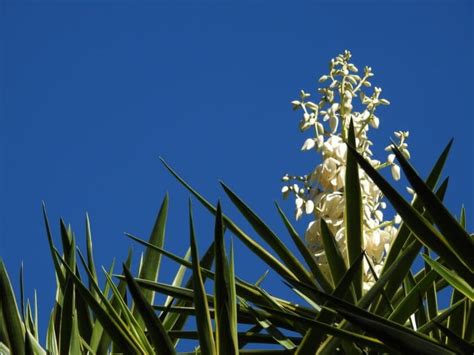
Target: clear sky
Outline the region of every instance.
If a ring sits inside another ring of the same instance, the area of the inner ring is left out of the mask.
[[[43,331],[54,297],[54,276],[41,214],[41,200],[45,201],[53,225],[56,242],[60,244],[58,220],[62,217],[71,224],[83,249],[85,211],[91,214],[96,263],[108,267],[115,256],[120,263],[125,257],[129,246],[134,246],[136,266],[140,248],[122,235],[125,231],[147,239],[165,191],[170,192],[170,210],[166,246],[172,251],[183,255],[188,245],[187,208],[188,193],[164,170],[157,156],[162,156],[212,202],[224,197],[224,212],[242,221],[216,182],[222,178],[276,230],[287,240],[273,204],[277,199],[292,216],[293,202],[280,200],[281,177],[285,172],[305,174],[318,162],[315,155],[298,151],[306,137],[298,131],[299,114],[291,111],[290,101],[297,98],[300,89],[315,93],[318,78],[327,72],[329,59],[349,48],[358,67],[371,66],[376,74],[373,82],[393,104],[379,109],[380,129],[371,131],[380,158],[394,130],[408,130],[412,162],[424,177],[451,136],[456,139],[445,173],[451,177],[446,203],[457,216],[463,203],[467,209],[468,221],[474,212],[473,197],[473,7],[471,1],[322,2],[315,4],[296,2],[284,7],[269,1],[240,4],[236,1],[26,1],[0,0],[1,25],[0,128],[1,160],[0,255],[6,263],[14,284],[18,285],[18,270],[22,260],[25,267],[25,289],[29,298],[37,288]],[[244,278],[254,282],[266,269],[236,241],[237,272]],[[212,240],[212,219],[195,203],[195,215],[201,252]],[[278,279],[269,279],[266,285],[278,295],[288,294]],[[163,279],[169,282],[175,269],[165,265]],[[296,224],[302,233],[309,219]],[[403,192],[407,182],[403,180],[395,185]]]

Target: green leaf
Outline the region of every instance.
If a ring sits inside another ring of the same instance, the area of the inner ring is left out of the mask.
[[[74,235],[70,226],[67,227],[63,219],[61,217],[60,221],[61,241],[62,239],[64,259],[69,265],[72,271],[73,269],[78,277],[80,276],[76,267],[76,254],[75,252],[76,248],[76,244],[75,240]]]
[[[406,275],[409,275],[411,266],[415,260],[422,245],[413,235],[406,226],[402,223],[398,234],[395,240],[394,244],[398,243],[400,237],[404,238],[406,244],[401,248],[394,249],[395,245],[391,246],[389,254],[393,252],[397,252],[396,258],[394,258],[390,264],[387,264],[388,257],[385,263],[381,274],[383,275],[385,271],[396,259],[401,252],[408,246],[412,247],[411,257],[402,264],[400,264],[396,276],[389,280],[385,289],[385,295],[394,303],[396,303],[393,297],[397,290],[399,290],[402,283]],[[440,199],[443,199],[448,185],[448,178],[446,178],[436,192]],[[386,311],[388,310],[381,299],[375,308],[374,313],[382,315]],[[433,307],[433,300],[428,297],[428,306]],[[408,238],[403,237],[401,233],[406,233]],[[417,204],[415,199],[414,209]]]
[[[461,277],[455,273],[453,271],[449,270],[438,262],[429,258],[427,255],[423,255],[424,260],[453,287],[466,296],[472,301],[474,301],[474,289],[470,286],[468,282]]]
[[[438,314],[438,305],[436,289],[436,284],[434,281],[427,290],[426,296],[427,316],[427,320],[435,318]],[[437,339],[437,340],[441,340],[441,332],[436,328],[431,335]],[[428,263],[424,262],[424,267],[425,274],[430,272],[432,270]],[[430,251],[425,245],[424,248],[424,253],[429,255]]]
[[[439,323],[436,323],[436,325],[448,338],[448,344],[449,344],[458,351],[462,354],[473,354],[474,352],[474,346],[463,339],[446,327]]]
[[[306,333],[301,343],[296,352],[296,354],[304,355],[306,354],[315,353],[326,334],[318,329],[316,328],[310,328]],[[363,259],[365,252],[361,252],[358,258],[355,262],[345,273],[332,294],[332,296],[343,299],[350,287]],[[332,324],[335,318],[335,313],[323,307],[316,320],[327,324]]]
[[[183,280],[185,274],[187,269],[187,265],[181,265],[178,270],[174,277],[172,282],[172,286],[182,286]],[[191,258],[191,248],[188,248],[183,258],[183,260],[189,261]],[[173,297],[169,296],[165,299],[164,305],[171,305],[174,301]],[[163,324],[166,330],[167,330],[171,329],[163,322]],[[167,316],[163,314],[159,316],[164,319]]]
[[[432,191],[435,187],[441,175],[441,173],[446,162],[452,144],[452,140],[451,140],[440,155],[435,163],[426,180],[426,183]],[[390,266],[393,261],[398,255],[406,240],[410,236],[410,231],[406,224],[402,222],[399,231],[395,240],[392,244],[391,248],[384,265],[384,268]],[[422,204],[419,198],[416,195],[412,204],[414,209],[420,212],[422,209]],[[448,179],[446,179],[438,191],[441,191],[444,183],[447,187]],[[438,192],[438,196],[441,200],[443,199]],[[444,191],[443,194],[444,197]]]
[[[344,222],[346,236],[347,250],[349,262],[352,265],[359,255],[362,250],[363,244],[363,227],[362,202],[361,191],[357,161],[352,154],[347,154],[344,194],[345,203]],[[363,272],[361,266],[357,273],[354,283],[356,298],[360,299],[362,295],[362,278]],[[351,119],[348,135],[348,144],[354,147],[356,146],[354,126]]]
[[[69,354],[70,349],[70,345],[72,334],[72,327],[75,299],[74,284],[72,280],[68,277],[66,284],[64,292],[64,296],[61,310],[61,314],[59,344],[60,354],[65,355]]]
[[[412,245],[406,248],[402,253],[378,280],[357,303],[357,307],[361,309],[367,309],[372,303],[381,293],[390,280],[394,278],[399,277],[398,272],[400,265],[402,265],[412,258],[412,253],[417,252],[417,249],[413,243]],[[336,343],[333,338],[329,337],[322,345],[322,348],[328,353],[333,353],[336,347]],[[351,328],[346,321],[342,321],[339,326],[340,328],[345,329]],[[313,293],[320,293],[316,290],[312,290]],[[303,285],[301,286],[305,287],[307,286]]]
[[[266,334],[262,334],[256,333],[249,334],[247,331],[238,333],[239,344],[245,343],[245,344],[249,343],[260,344],[270,344],[274,343],[273,337]],[[199,335],[197,331],[173,331],[169,334],[184,339],[198,339]],[[301,340],[297,337],[288,337],[288,340],[298,342],[296,341]],[[259,348],[258,353],[259,355],[262,351],[265,355],[267,353],[266,350],[260,349]],[[246,351],[240,350],[239,354],[244,353],[249,353]],[[281,350],[278,350],[278,353],[281,354]],[[291,352],[288,353],[291,354]]]
[[[10,350],[4,343],[0,342],[0,353],[5,355],[9,355],[11,354]]]
[[[86,237],[87,259],[87,264],[89,269],[91,273],[93,281],[90,281],[89,284],[89,289],[91,293],[95,294],[95,290],[91,284],[94,280],[94,282],[98,282],[95,264],[94,262],[93,251],[92,236],[91,229],[91,225],[89,216],[86,212]]]
[[[466,340],[472,343],[474,340],[474,332],[472,332],[472,329],[474,329],[474,303],[470,301],[467,305],[466,320],[466,324],[463,335]]]
[[[410,164],[399,150],[394,146],[392,149],[398,160],[406,176],[425,207],[444,236],[449,247],[459,258],[470,271],[474,274],[474,260],[472,256],[474,253],[474,243],[470,236],[446,208],[438,198],[418,175]]]
[[[61,291],[64,286],[65,282],[65,278],[64,271],[61,269],[57,254],[57,250],[54,245],[51,229],[49,221],[46,210],[45,202],[42,202],[42,207],[43,217],[45,225],[47,236],[49,246],[53,262],[54,267],[56,272],[56,277],[58,282],[59,290],[57,291]]]
[[[163,323],[166,329],[181,330],[187,322],[188,316],[184,314],[168,314],[164,319]],[[214,243],[213,241],[204,254],[199,263],[202,270],[211,268],[214,260]],[[176,306],[189,306],[193,303],[185,300],[176,300]],[[193,276],[191,276],[185,284],[185,288],[192,289],[194,288]],[[207,278],[207,274],[202,274],[204,284]]]
[[[238,295],[254,303],[258,304],[265,303],[258,289],[253,285],[236,278],[236,289]],[[130,238],[135,240],[140,243],[159,251],[168,257],[180,264],[185,265],[189,268],[192,268],[192,263],[177,256],[167,251],[151,245],[145,241],[131,235],[125,234]],[[144,280],[136,279],[140,286],[152,289],[158,292],[170,292],[170,295],[174,296],[173,289],[171,286],[161,283],[147,282]],[[303,312],[307,311],[296,305],[294,305],[288,302],[284,302],[280,301],[283,307],[286,307],[296,312]],[[215,274],[207,269],[202,267],[203,263],[201,263],[201,271],[205,277],[206,276],[214,278]],[[178,289],[183,290],[182,288],[174,288],[175,290]],[[121,276],[117,276],[118,278],[122,278]],[[191,294],[190,300],[192,300],[192,296]]]
[[[307,270],[302,267],[302,265],[288,249],[278,236],[237,196],[234,192],[221,181],[220,183],[226,193],[234,204],[254,229],[276,253],[290,270],[302,281],[308,283],[314,283],[314,281],[309,274]]]
[[[323,241],[324,249],[330,270],[334,286],[337,285],[344,276],[347,271],[347,268],[343,257],[337,244],[335,239],[331,233],[324,219],[321,219],[321,236]],[[358,283],[359,271],[361,270],[355,270],[356,272],[354,282]],[[359,256],[361,253],[359,250]],[[357,266],[361,268],[361,265]]]
[[[456,303],[443,311],[437,316],[429,321],[428,322],[417,329],[418,332],[426,334],[433,330],[436,326],[436,322],[440,323],[447,319],[451,314],[465,303],[464,300],[461,300]]]
[[[232,289],[234,287],[234,280],[231,274],[225,251],[224,240],[223,218],[220,203],[218,203],[216,212],[215,235],[215,258],[216,262],[215,279],[215,286],[214,290],[215,298],[216,322],[216,340],[218,353],[223,354],[238,354],[238,339],[235,337],[237,326],[236,320],[237,318],[233,311],[234,309],[234,304],[232,304]]]
[[[422,334],[416,332],[394,322],[385,319],[379,316],[370,313],[360,308],[332,296],[326,295],[328,299],[330,306],[352,323],[356,325],[370,334],[375,336],[396,351],[409,354],[424,354],[428,355],[437,354],[453,354],[453,352],[443,345]]]
[[[76,290],[95,314],[98,320],[102,324],[103,328],[118,345],[125,351],[136,354],[142,354],[144,351],[133,337],[129,333],[125,325],[107,299],[102,294],[97,285],[93,283],[94,286],[101,299],[102,304],[107,308],[104,309],[101,304],[97,301],[95,297],[74,273],[65,262],[58,258],[62,263],[67,273],[72,279],[76,288]]]
[[[273,269],[283,277],[290,277],[297,278],[290,270],[271,254],[262,246],[256,242],[246,234],[231,220],[227,216],[223,215],[223,221],[226,227],[233,233],[253,252]],[[176,179],[197,198],[200,203],[213,214],[216,215],[217,212],[215,207],[202,196],[181,178],[164,160],[160,158],[163,164]]]
[[[303,240],[298,234],[293,226],[283,211],[277,203],[275,203],[278,211],[287,229],[290,236],[304,259],[319,285],[327,292],[332,292],[333,288],[331,284],[327,279],[320,269],[315,260],[313,256],[303,241]]]
[[[148,333],[152,342],[155,346],[155,352],[161,355],[172,354],[176,353],[172,343],[161,322],[150,304],[146,299],[132,275],[125,264],[123,264],[123,272],[127,282],[128,287],[135,303],[137,311],[140,315],[146,325]]]
[[[168,194],[166,194],[163,200],[159,211],[152,231],[148,242],[161,248],[163,247],[165,238],[165,233],[169,199]],[[156,281],[159,273],[161,257],[161,254],[153,249],[147,248],[144,256],[142,265],[139,274],[139,278],[148,279],[152,281]],[[143,290],[143,294],[145,298],[149,303],[153,303],[154,297],[154,293],[149,290]],[[136,310],[132,313],[136,316]]]
[[[41,346],[38,342],[36,338],[32,335],[30,331],[26,330],[25,335],[25,353],[27,354],[29,353],[27,349],[28,347],[33,355],[47,355],[47,352]],[[3,354],[2,350],[0,348],[0,354],[4,355]]]
[[[275,341],[286,349],[289,350],[295,349],[296,347],[295,343],[288,337],[281,332],[271,321],[266,318],[259,312],[258,312],[252,307],[244,300],[240,300],[242,307],[248,310],[248,312],[252,314],[255,318],[261,328],[268,332]]]
[[[21,320],[16,301],[11,285],[9,277],[2,259],[0,257],[0,304],[2,320],[3,324],[8,325],[6,331],[8,335],[8,341],[11,352],[16,355],[21,355],[25,354],[25,347],[24,338],[25,330]]]
[[[466,305],[462,307],[455,311],[453,313],[449,318],[447,328],[455,334],[462,336],[464,332],[463,330],[464,326],[465,318],[467,315],[467,309]],[[465,299],[464,295],[455,289],[453,289],[451,296],[451,304],[454,304],[459,301]],[[452,340],[448,338],[448,345],[454,345]]]
[[[267,307],[261,307],[267,309],[275,315],[279,315],[280,317],[288,319],[318,330],[319,332],[346,340],[350,342],[354,342],[360,345],[372,347],[370,348],[383,351],[389,350],[382,342],[375,338],[363,335],[343,329],[312,319],[291,313],[274,309],[270,309]]]
[[[25,310],[24,291],[24,274],[23,261],[21,262],[20,271],[20,301],[21,317],[25,323],[26,318],[25,317]]]
[[[426,276],[413,287],[408,294],[389,316],[388,319],[401,324],[404,324],[411,314],[415,313],[417,309],[418,305],[418,301],[432,284],[436,277],[436,273],[433,271],[431,271],[426,274]]]
[[[145,350],[148,353],[153,352],[153,349],[145,333],[145,324],[142,324],[138,321],[141,317],[139,312],[135,317],[133,315],[127,304],[126,298],[122,297],[121,293],[113,282],[112,275],[103,268],[103,272],[116,300],[116,305],[115,309],[117,314],[119,314],[121,319],[125,324],[127,328],[137,341]],[[126,277],[124,281],[127,281]]]
[[[72,317],[72,321],[70,345],[69,351],[66,353],[71,354],[79,354],[83,353],[81,350],[81,337],[79,332],[78,319],[77,311],[75,308],[73,311]]]
[[[464,277],[470,282],[474,282],[474,276],[470,271],[458,258],[444,238],[427,220],[399,195],[397,191],[352,147],[348,144],[349,154],[354,156],[359,164],[384,194],[413,233],[422,243],[434,251],[444,259],[452,268],[457,270]]]
[[[50,319],[48,325],[46,337],[46,349],[50,354],[55,355],[59,354],[58,341],[57,343],[56,333],[54,327],[54,312],[51,312]]]
[[[200,349],[205,354],[215,354],[215,345],[206,294],[203,280],[199,263],[199,258],[193,223],[191,200],[189,202],[189,213],[190,235],[191,252],[192,256],[193,274],[194,296],[194,302],[196,306],[196,324],[198,329]]]

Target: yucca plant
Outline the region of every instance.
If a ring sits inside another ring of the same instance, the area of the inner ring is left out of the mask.
[[[90,221],[86,215],[86,256],[77,249],[74,232],[64,221],[60,222],[61,252],[56,246],[46,212],[43,208],[46,231],[57,282],[56,297],[45,340],[39,339],[36,299],[33,306],[24,300],[22,283],[18,304],[3,262],[0,261],[0,354],[77,354],[82,353],[177,354],[179,341],[189,340],[178,348],[189,346],[188,353],[218,354],[261,353],[333,354],[342,353],[471,354],[474,350],[474,285],[473,237],[466,232],[466,215],[463,208],[458,221],[445,207],[442,202],[448,186],[448,179],[439,182],[452,142],[448,143],[425,180],[421,179],[408,161],[409,155],[405,140],[408,133],[398,132],[399,143],[389,147],[391,153],[384,164],[372,159],[367,133],[368,126],[378,127],[375,107],[389,102],[379,97],[381,90],[376,88],[372,96],[360,95],[365,111],[355,114],[352,100],[361,88],[370,86],[371,69],[366,67],[363,78],[356,75],[357,68],[349,62],[350,53],[346,52],[332,61],[329,75],[321,77],[321,81],[331,80],[329,86],[320,90],[323,98],[317,103],[310,102],[305,91],[293,106],[304,111],[301,129],[315,128],[315,137],[307,140],[302,148],[322,153],[323,160],[313,173],[305,176],[285,176],[283,194],[295,193],[297,219],[305,212],[315,218],[306,230],[306,243],[278,204],[276,208],[288,234],[281,238],[228,186],[221,182],[225,193],[254,230],[247,232],[222,211],[220,204],[214,205],[194,189],[163,160],[163,164],[203,207],[215,217],[214,240],[201,257],[198,251],[199,238],[195,234],[191,200],[189,204],[189,250],[183,258],[164,249],[165,232],[169,196],[165,196],[148,241],[128,233],[129,238],[146,247],[135,277],[130,270],[133,257],[130,252],[117,275],[114,262],[109,269],[102,268],[106,284],[99,286],[99,273],[94,263]],[[281,287],[292,289],[300,300],[294,302],[263,288],[263,277],[253,284],[235,276],[233,247],[226,251],[227,238],[238,238],[282,280]],[[400,178],[400,169],[395,163],[395,157],[409,182],[414,196],[411,202],[406,201],[379,172],[389,166],[395,179]],[[163,257],[180,266],[172,284],[162,282],[160,267]],[[383,219],[383,197],[389,201],[399,216],[387,221]],[[439,294],[447,288],[452,292],[448,308],[439,309]],[[415,270],[412,263],[421,256],[425,262],[421,270]],[[165,301],[158,305],[155,295],[165,295]],[[186,269],[192,270],[191,278],[185,279]]]

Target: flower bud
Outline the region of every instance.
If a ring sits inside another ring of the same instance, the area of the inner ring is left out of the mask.
[[[291,102],[292,106],[293,106],[293,110],[295,110],[299,108],[301,104],[301,102],[297,100],[295,100]]]
[[[400,168],[399,166],[394,164],[393,166],[392,164],[391,170],[392,176],[394,180],[398,181],[400,178]]]
[[[324,75],[320,77],[319,82],[321,83],[326,81],[329,77],[330,76]]]
[[[305,213],[307,214],[311,214],[313,212],[314,208],[314,202],[312,200],[308,200],[307,202],[306,200],[305,207]]]
[[[310,138],[308,138],[304,143],[301,149],[302,151],[309,150],[310,150],[315,147],[315,143],[314,139]]]
[[[303,206],[304,202],[304,201],[301,197],[297,197],[295,200],[296,209],[297,208],[301,208]]]

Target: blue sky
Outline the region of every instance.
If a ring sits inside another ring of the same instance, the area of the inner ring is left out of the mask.
[[[446,204],[456,214],[464,203],[469,221],[473,208],[472,82],[473,76],[473,7],[471,1],[401,2],[347,2],[297,3],[283,7],[269,2],[250,3],[181,1],[174,5],[170,2],[44,1],[1,1],[0,133],[1,157],[0,253],[16,286],[19,266],[24,261],[26,293],[30,297],[37,288],[43,332],[53,299],[54,276],[41,214],[41,203],[44,199],[59,244],[58,218],[62,217],[71,224],[82,247],[85,211],[91,215],[97,265],[110,265],[113,257],[123,261],[130,246],[134,246],[136,266],[141,249],[123,236],[124,231],[147,238],[165,191],[170,192],[170,211],[166,247],[183,255],[188,244],[187,193],[163,168],[157,156],[162,156],[212,202],[225,197],[216,180],[223,179],[277,231],[284,233],[273,204],[276,199],[292,214],[293,202],[283,202],[280,197],[281,177],[285,172],[307,174],[317,162],[317,156],[298,151],[306,137],[298,131],[299,114],[291,111],[290,101],[297,98],[300,88],[315,93],[319,76],[326,73],[329,59],[346,49],[352,50],[354,63],[360,68],[371,65],[376,75],[373,81],[393,104],[380,110],[381,129],[371,132],[380,158],[393,130],[409,130],[412,162],[424,177],[451,136],[456,141],[445,173],[451,177]],[[244,278],[255,281],[266,269],[236,241],[237,272]],[[194,203],[200,250],[212,240],[212,219]],[[287,292],[278,280],[269,279],[267,286],[286,296]],[[241,221],[237,211],[224,199],[224,212]],[[175,269],[164,265],[164,280],[170,280]],[[308,220],[296,224],[302,233]],[[406,181],[395,184],[403,192]]]

